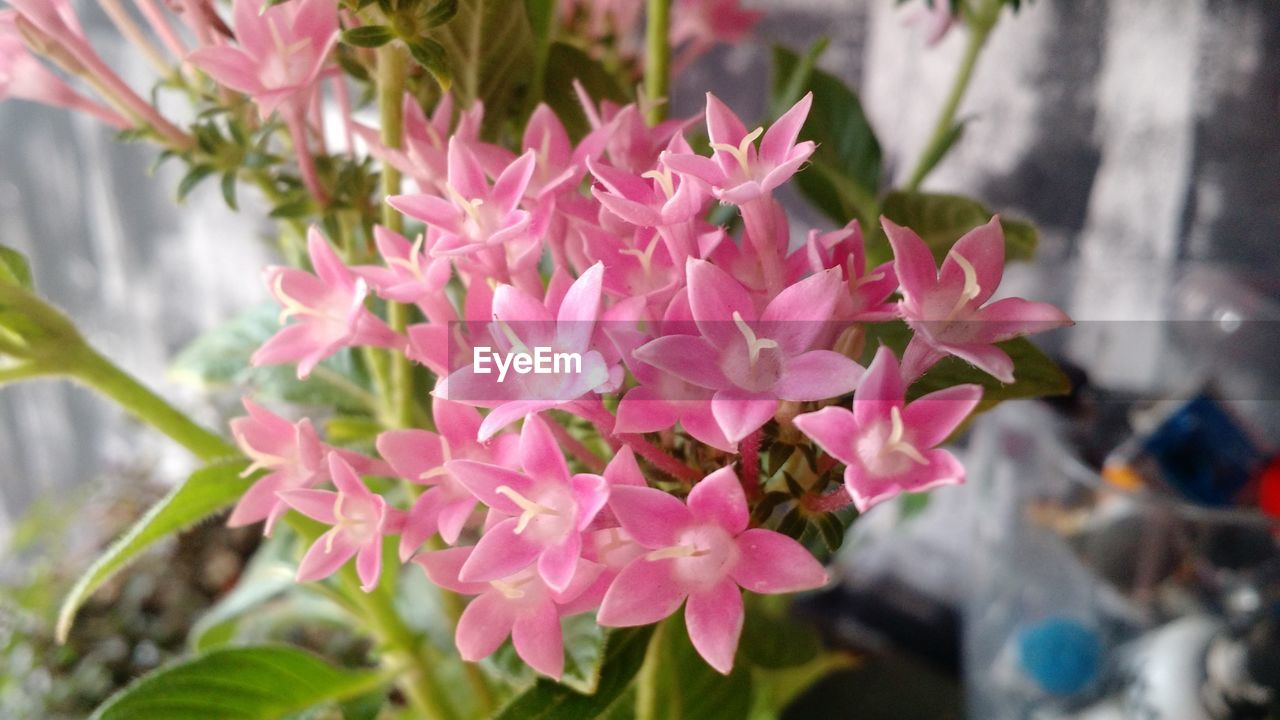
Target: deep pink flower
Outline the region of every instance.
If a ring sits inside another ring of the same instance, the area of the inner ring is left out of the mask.
[[[690,307],[700,335],[671,335],[660,337],[635,350],[636,358],[693,384],[716,390],[710,409],[728,441],[736,443],[765,424],[777,409],[778,400],[807,401],[828,399],[853,391],[863,370],[849,358],[829,350],[811,349],[816,338],[826,332],[842,286],[837,269],[824,271],[788,287],[757,314],[753,300],[740,283],[707,261],[690,259],[687,270]]]
[[[1019,336],[1070,325],[1071,319],[1053,305],[1016,298],[1006,298],[984,306],[994,293],[1002,278],[1004,266],[1004,237],[998,216],[986,224],[970,231],[954,244],[938,270],[927,244],[912,231],[882,217],[882,222],[893,250],[895,268],[903,297],[899,311],[915,333],[902,357],[903,375],[909,383],[946,355],[956,355],[1005,383],[1014,382],[1014,365],[1008,355],[994,344]]]
[[[445,254],[465,254],[489,247],[500,246],[522,238],[530,225],[530,214],[519,207],[536,165],[536,154],[527,152],[502,170],[492,185],[487,181],[484,169],[472,150],[465,144],[454,138],[449,141],[447,199],[430,194],[402,195],[391,197],[386,201],[401,212],[443,232],[434,252]]]
[[[958,385],[926,395],[909,404],[904,401],[906,386],[893,351],[881,346],[854,395],[852,410],[831,406],[795,417],[795,425],[833,457],[846,464],[845,486],[858,509],[863,511],[902,492],[917,492],[942,485],[963,483],[965,469],[950,452],[934,448],[951,434],[977,405],[982,395],[981,386],[971,384]]]
[[[339,454],[331,453],[328,457],[329,471],[338,492],[309,489],[286,490],[278,494],[291,508],[309,517],[333,527],[317,539],[300,562],[297,573],[297,582],[309,582],[325,578],[334,573],[352,557],[356,557],[357,572],[366,593],[376,588],[381,569],[382,538],[385,533],[396,532],[403,521],[402,513],[389,507],[382,497],[370,491],[353,468]]]
[[[535,415],[526,418],[520,437],[521,473],[496,465],[463,459],[447,462],[446,469],[490,509],[508,517],[489,527],[458,575],[465,583],[500,580],[535,564],[539,575],[551,589],[561,593],[569,587],[582,552],[582,533],[604,505],[610,490],[603,476],[587,474],[570,475],[563,453],[543,420]]]
[[[797,137],[807,117],[812,101],[812,93],[807,94],[783,115],[766,132],[762,127],[748,133],[741,120],[716,97],[708,92],[706,112],[707,126],[713,152],[711,159],[689,153],[663,153],[663,162],[676,171],[691,175],[707,183],[716,197],[724,202],[740,206],[758,198],[765,197],[796,173],[817,147],[812,141],[797,142]],[[758,150],[755,143],[758,138],[760,142]]]
[[[597,619],[604,626],[633,626],[654,623],[674,613],[687,598],[685,617],[690,639],[701,656],[716,670],[727,675],[732,668],[744,617],[740,587],[761,594],[788,593],[820,587],[827,582],[827,574],[813,556],[793,539],[766,529],[748,529],[748,507],[740,484],[732,468],[721,468],[695,485],[685,504],[668,493],[647,487],[615,486],[608,504],[628,535],[650,552],[631,561],[618,575],[606,593]]]
[[[830,268],[839,268],[846,284],[847,296],[837,304],[836,316],[855,322],[886,322],[898,316],[896,303],[889,302],[889,297],[899,288],[892,260],[870,270],[866,266],[864,241],[860,226],[856,220],[852,220],[842,229],[825,233],[811,230],[803,251],[807,258],[810,269],[815,272]]]
[[[413,483],[428,486],[410,509],[401,538],[399,553],[402,560],[406,560],[430,537],[438,532],[445,542],[454,545],[477,503],[475,496],[444,467],[453,459],[467,459],[505,467],[514,467],[518,461],[519,437],[513,433],[499,434],[483,444],[476,440],[482,418],[475,409],[435,397],[432,406],[432,416],[440,434],[418,429],[388,431],[379,435],[376,443],[379,454],[389,463],[398,476]]]
[[[431,581],[449,591],[476,596],[466,607],[457,624],[455,642],[462,660],[476,662],[490,655],[510,636],[517,654],[536,671],[558,680],[564,668],[563,640],[560,617],[586,611],[576,600],[594,583],[601,567],[586,560],[578,560],[571,583],[559,592],[552,590],[531,567],[504,578],[481,582],[461,581],[459,576],[470,561],[475,549],[468,546],[419,554],[413,561],[422,567]]]
[[[299,321],[285,327],[265,342],[252,356],[251,362],[254,366],[298,362],[298,378],[305,378],[319,362],[343,347],[362,345],[397,348],[404,341],[363,305],[369,291],[366,282],[345,265],[314,226],[308,234],[308,249],[315,274],[288,267],[270,266],[265,273],[268,287],[283,307],[281,320],[292,317]]]

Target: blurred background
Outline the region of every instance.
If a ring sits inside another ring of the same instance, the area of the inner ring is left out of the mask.
[[[1042,237],[1036,262],[1010,268],[1003,290],[1061,304],[1080,324],[1044,342],[1080,381],[1074,397],[1050,404],[1016,403],[978,421],[964,444],[971,485],[880,507],[858,522],[840,558],[844,587],[811,603],[830,640],[879,659],[824,684],[797,706],[795,717],[809,717],[838,697],[845,717],[974,718],[1268,718],[1280,678],[1280,569],[1266,497],[1280,505],[1279,468],[1267,465],[1280,440],[1280,190],[1280,4],[1272,0],[1035,0],[997,26],[962,109],[966,135],[925,184],[927,191],[960,192],[1037,224]],[[78,319],[90,340],[118,363],[210,424],[217,424],[235,397],[211,397],[172,378],[166,363],[195,336],[266,298],[258,273],[270,260],[267,223],[248,201],[233,215],[210,184],[175,206],[176,167],[152,170],[152,149],[123,143],[91,120],[19,101],[0,105],[0,240],[28,254],[41,291]],[[74,574],[96,547],[186,467],[184,455],[150,432],[137,432],[108,403],[60,382],[35,382],[0,391],[0,549],[0,584],[20,585],[36,572]],[[922,149],[964,47],[963,30],[929,49],[892,0],[779,0],[755,5],[769,13],[756,38],[801,50],[823,35],[832,39],[820,65],[857,90],[885,150],[887,172],[902,174]],[[756,43],[716,50],[679,78],[675,107],[692,112],[709,88],[745,117],[764,116],[768,52]],[[227,551],[210,576],[183,579],[194,591],[166,589],[162,562],[103,606],[153,617],[206,603],[236,571],[248,539],[222,536],[197,545],[203,552]],[[92,649],[116,663],[71,694],[147,668],[181,643],[182,616],[167,631],[140,621],[136,639]],[[125,52],[91,1],[81,12],[100,52],[139,87],[151,76],[140,57]],[[140,486],[151,488],[72,524],[66,506]],[[50,540],[36,530],[62,522],[57,554],[85,558],[76,568],[38,567]],[[35,668],[49,648],[33,647],[24,663]]]

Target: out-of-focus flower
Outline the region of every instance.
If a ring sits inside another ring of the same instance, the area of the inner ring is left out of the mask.
[[[627,534],[648,552],[627,564],[608,588],[597,617],[604,626],[634,626],[654,623],[674,613],[687,598],[685,618],[690,639],[701,656],[718,672],[730,673],[744,619],[740,587],[759,594],[790,593],[820,587],[828,581],[826,571],[803,546],[785,535],[761,528],[748,529],[749,513],[743,490],[732,468],[722,468],[696,483],[685,504],[668,493],[648,487],[616,486],[612,491],[609,506]]]
[[[117,112],[78,93],[59,77],[44,66],[32,53],[25,43],[17,26],[17,13],[12,10],[0,11],[0,100],[14,98],[86,112],[111,126],[122,130],[130,127],[131,123]]]

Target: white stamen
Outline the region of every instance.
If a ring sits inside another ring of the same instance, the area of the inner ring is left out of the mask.
[[[660,237],[655,235],[643,251],[635,248],[628,248],[618,251],[624,255],[629,255],[637,257],[641,265],[646,278],[651,277],[653,255]]]
[[[951,256],[961,268],[964,276],[964,285],[955,305],[947,316],[946,320],[951,320],[961,312],[967,304],[976,298],[980,294],[981,289],[974,266],[960,253],[952,252]]]
[[[420,234],[412,245],[407,258],[390,258],[386,259],[387,264],[391,266],[403,268],[409,272],[416,278],[420,280],[423,278],[420,265],[420,257],[425,238],[425,234]]]
[[[641,177],[652,179],[657,182],[667,198],[670,199],[674,194],[674,180],[670,168],[665,167],[661,170],[652,170],[642,173]]]
[[[757,361],[761,350],[766,349],[776,349],[778,345],[777,341],[767,338],[758,338],[755,333],[749,325],[742,317],[738,311],[733,311],[733,319],[736,325],[746,340],[750,356],[750,362],[753,366]]]
[[[523,598],[525,594],[521,587],[529,582],[528,578],[514,582],[502,580],[498,580],[490,581],[490,585],[499,591],[505,597],[512,600]]]
[[[646,554],[644,558],[649,561],[653,561],[665,559],[695,557],[705,555],[707,551],[702,551],[691,545],[675,545],[664,548],[654,550]]]
[[[273,285],[273,289],[277,299],[283,307],[278,317],[278,322],[282,324],[286,322],[289,317],[299,315],[309,315],[318,317],[322,315],[318,310],[306,306],[287,294],[283,287],[284,274],[278,274]]]
[[[508,486],[503,485],[497,488],[495,492],[508,498],[522,510],[514,531],[517,535],[522,533],[534,517],[545,514],[556,515],[556,511],[550,508],[530,500]]]
[[[454,188],[451,183],[446,182],[445,187],[446,191],[457,206],[461,207],[473,221],[479,223],[479,209],[483,204],[483,199],[469,199],[465,197]]]
[[[889,436],[881,450],[881,454],[892,453],[898,453],[906,456],[918,464],[927,464],[927,460],[918,449],[903,439],[905,428],[901,417],[900,410],[897,406],[893,406],[890,413],[891,419],[891,430]]]
[[[749,168],[748,149],[756,139],[762,135],[764,131],[763,127],[758,127],[742,139],[737,147],[724,143],[712,143],[710,146],[713,150],[722,151],[730,154],[737,160],[744,174],[749,173]]]

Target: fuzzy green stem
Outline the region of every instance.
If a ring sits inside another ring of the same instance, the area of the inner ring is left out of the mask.
[[[934,129],[916,165],[904,186],[907,191],[916,191],[929,173],[938,163],[948,144],[954,140],[954,125],[956,116],[971,81],[977,62],[998,19],[1004,0],[979,0],[979,7],[972,10],[965,10],[964,14],[969,33],[967,46],[953,81],[951,89],[935,124]]]
[[[199,425],[88,345],[84,345],[72,352],[68,376],[110,398],[135,417],[162,432],[203,460],[212,460],[237,454],[237,450],[218,435]]]
[[[646,112],[646,120],[652,126],[666,119],[670,77],[670,53],[669,33],[671,0],[648,0],[647,5],[646,46],[644,77],[645,94],[648,101]]]

